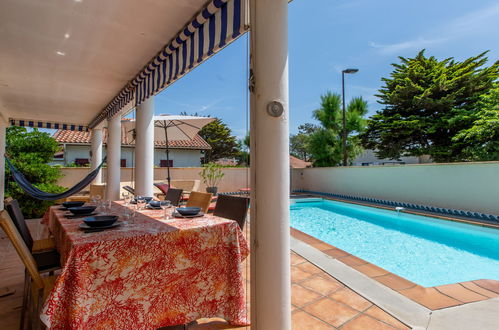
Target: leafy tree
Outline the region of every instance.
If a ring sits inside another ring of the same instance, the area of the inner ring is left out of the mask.
[[[290,136],[290,151],[291,155],[306,161],[310,161],[312,155],[310,152],[310,141],[311,135],[319,128],[315,125],[310,123],[306,123],[298,126],[298,133]]]
[[[341,163],[343,156],[343,148],[342,144],[343,134],[341,99],[340,95],[329,92],[321,96],[321,107],[314,111],[314,118],[321,122],[321,127],[316,130],[311,136],[309,141],[310,151],[315,166],[322,167],[335,166]],[[360,97],[352,99],[346,108],[347,153],[350,161],[362,152],[360,144],[359,134],[363,132],[366,126],[366,119],[363,118],[368,113],[367,102]]]
[[[47,164],[52,160],[54,155],[59,149],[58,143],[47,133],[41,132],[35,129],[29,132],[23,127],[8,127],[6,137],[6,152],[14,166],[23,173],[27,180],[43,191],[54,193],[62,192],[64,188],[56,185],[57,179],[61,177],[60,169]],[[18,200],[24,215],[28,218],[42,217],[48,206],[54,204],[54,202],[37,200],[27,195],[21,187],[10,178],[10,169],[6,168],[6,195]]]
[[[478,105],[479,110],[477,114],[477,118],[469,129],[460,131],[453,139],[454,142],[463,143],[467,146],[463,150],[467,160],[477,160],[488,161],[499,160],[499,83],[495,83],[495,87],[486,94],[481,95]]]
[[[249,166],[250,162],[250,134],[248,131],[243,139],[238,140],[238,145],[239,151],[236,157],[238,160],[238,164],[241,165]]]
[[[216,120],[206,125],[199,131],[199,135],[211,145],[212,149],[206,151],[205,156],[204,163],[208,163],[223,158],[227,158],[236,157],[238,153],[238,145],[236,137],[232,135],[230,128],[217,117]]]
[[[392,64],[395,69],[388,78],[383,78],[384,85],[379,91],[380,103],[386,106],[371,118],[366,132],[362,137],[364,147],[376,150],[379,158],[399,159],[403,156],[413,156],[430,155],[436,162],[444,162],[465,160],[469,154],[467,140],[454,138],[461,132],[470,129],[479,118],[481,94],[489,92],[498,76],[498,62],[489,67],[483,67],[487,61],[486,52],[461,62],[448,58],[441,61],[432,56],[426,57],[423,49],[415,58],[399,57],[401,64]]]

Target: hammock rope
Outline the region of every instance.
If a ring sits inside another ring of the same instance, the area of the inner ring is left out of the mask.
[[[81,191],[87,186],[95,179],[104,163],[105,159],[102,162],[96,169],[92,171],[78,183],[64,192],[56,194],[52,193],[48,193],[41,190],[36,187],[27,180],[23,173],[16,169],[9,159],[5,157],[6,162],[10,168],[12,177],[14,180],[26,193],[34,198],[41,200],[52,201],[68,197],[73,195]]]

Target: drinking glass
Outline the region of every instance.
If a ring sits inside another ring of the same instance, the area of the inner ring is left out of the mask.
[[[146,205],[146,201],[144,197],[145,196],[137,196],[136,199],[137,205],[139,209],[140,210],[144,209],[145,205]]]
[[[103,206],[103,210],[105,213],[109,213],[111,212],[111,208],[112,202],[111,200],[106,200],[102,202]]]
[[[163,200],[165,201],[160,201],[160,206],[163,211],[163,216],[164,220],[167,220],[171,218],[169,217],[171,216],[167,215],[167,209],[170,207],[171,203],[169,200]]]
[[[134,224],[135,222],[135,214],[136,212],[134,208],[125,208],[124,213],[124,215],[123,213],[125,219],[128,224]]]
[[[93,195],[91,199],[93,204],[98,207],[101,205],[99,205],[101,198],[101,196],[99,195]]]

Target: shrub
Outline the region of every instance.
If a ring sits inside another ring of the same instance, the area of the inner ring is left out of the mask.
[[[56,185],[57,180],[62,176],[59,167],[53,167],[47,164],[52,160],[54,155],[60,148],[55,140],[47,133],[41,132],[36,129],[29,131],[23,127],[10,127],[7,129],[6,142],[6,153],[9,157],[13,165],[25,176],[28,181],[41,190],[51,193],[58,193],[64,191],[63,187]],[[41,217],[49,206],[55,203],[52,201],[42,201],[34,198],[25,193],[23,189],[10,177],[10,169],[6,168],[6,195],[18,200],[21,208],[26,218],[36,218]]]

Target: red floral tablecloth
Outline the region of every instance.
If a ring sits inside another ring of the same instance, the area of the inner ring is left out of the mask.
[[[200,218],[186,219],[162,220],[163,211],[144,210],[135,217],[135,223],[122,225],[113,229],[100,232],[86,233],[79,229],[80,219],[67,219],[58,207],[51,207],[49,219],[49,227],[55,238],[63,263],[62,272],[44,306],[40,319],[52,329],[154,329],[159,327],[186,323],[205,317],[220,317],[235,325],[248,325],[241,263],[249,252],[247,243],[236,222],[209,215]],[[114,202],[113,213],[122,214],[124,206]]]

